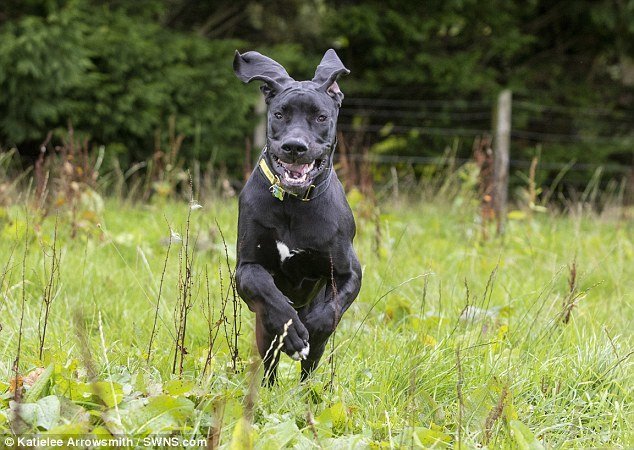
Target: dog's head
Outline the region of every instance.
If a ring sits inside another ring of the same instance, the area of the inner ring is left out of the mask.
[[[245,84],[256,79],[265,83],[261,88],[268,106],[267,129],[267,143],[269,163],[278,176],[285,190],[298,194],[303,192],[331,167],[336,140],[336,126],[339,108],[344,97],[336,81],[341,74],[348,74],[349,70],[345,68],[334,50],[330,49],[326,52],[311,81],[297,81],[290,77],[284,68],[277,62],[257,52],[248,52],[241,54],[236,51],[233,67],[236,74]]]

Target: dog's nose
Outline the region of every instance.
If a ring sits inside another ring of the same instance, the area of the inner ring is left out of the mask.
[[[308,151],[308,144],[302,140],[298,139],[290,139],[285,142],[281,147],[283,151],[293,154],[299,154]]]

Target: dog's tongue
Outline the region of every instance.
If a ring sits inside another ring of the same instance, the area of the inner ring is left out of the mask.
[[[301,176],[308,172],[310,169],[310,164],[299,164],[283,163],[284,168],[289,171],[293,172]]]

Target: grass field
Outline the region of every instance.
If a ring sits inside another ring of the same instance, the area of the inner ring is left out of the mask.
[[[625,448],[634,444],[632,331],[634,279],[634,223],[621,219],[600,218],[591,214],[514,216],[503,239],[482,240],[475,207],[455,204],[394,202],[382,205],[380,217],[358,196],[351,199],[357,218],[358,235],[355,243],[364,273],[362,292],[345,316],[319,369],[307,385],[298,385],[299,365],[283,355],[278,386],[260,389],[261,368],[253,344],[253,315],[239,302],[234,304],[230,277],[235,261],[237,202],[233,199],[200,199],[203,208],[190,210],[187,201],[134,205],[112,200],[95,211],[50,213],[44,219],[23,206],[0,209],[0,325],[0,433],[109,436],[126,433],[136,437],[173,435],[185,438],[207,438],[225,448],[491,448]],[[16,382],[13,366],[18,352],[22,401],[12,402]],[[229,246],[225,254],[220,230]],[[183,311],[188,313],[183,337]],[[209,356],[209,337],[215,342]]]

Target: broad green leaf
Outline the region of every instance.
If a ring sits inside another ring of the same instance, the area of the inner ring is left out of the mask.
[[[363,450],[371,448],[368,438],[362,435],[347,435],[342,437],[332,438],[326,439],[322,441],[323,448],[327,449],[348,450]]]
[[[528,427],[524,424],[518,420],[511,420],[509,425],[510,425],[514,439],[518,446],[519,450],[544,450],[544,447],[539,441]]]
[[[23,429],[23,424],[42,429],[47,430],[57,425],[60,418],[60,410],[61,406],[60,401],[56,396],[53,395],[42,398],[35,403],[19,403],[14,401],[10,402],[10,414],[11,420],[19,429]]]
[[[61,418],[69,423],[88,423],[90,420],[90,414],[86,409],[81,406],[74,403],[66,398],[63,397],[59,399],[61,400],[60,414]]]
[[[89,423],[85,422],[81,423],[69,423],[61,425],[56,426],[52,428],[43,434],[58,436],[63,435],[63,436],[74,435],[83,435],[89,432]]]
[[[296,445],[300,441],[307,441],[306,437],[302,435],[295,422],[291,420],[289,420],[270,426],[265,426],[258,434],[258,438],[255,444],[255,448],[259,450],[276,450],[280,448],[289,448]]]
[[[108,407],[113,407],[121,402],[123,398],[123,389],[120,383],[106,381],[98,381],[90,385],[91,391],[96,396]]]
[[[55,390],[58,394],[63,395],[74,401],[88,401],[93,395],[93,391],[90,384],[73,380],[64,379],[56,383]]]
[[[139,392],[145,393],[146,391],[147,385],[145,379],[145,378],[142,372],[138,372],[134,379],[134,389]]]
[[[190,380],[190,381],[174,379],[167,382],[163,385],[163,389],[167,394],[176,396],[189,394],[196,386],[195,382]]]
[[[415,445],[416,445],[422,448],[428,448],[433,445],[436,448],[446,448],[447,444],[451,441],[451,436],[448,435],[439,430],[436,430],[423,427],[416,427],[413,431],[412,435]]]
[[[50,364],[40,376],[26,393],[24,397],[24,402],[27,403],[33,402],[45,394],[48,389],[49,383],[54,370],[54,364]]]
[[[57,396],[52,395],[40,399],[36,403],[38,407],[37,426],[47,430],[52,428],[59,422],[61,410],[61,403]]]
[[[165,395],[149,398],[146,405],[145,400],[135,400],[119,408],[119,414],[121,417],[121,424],[128,433],[139,434],[144,434],[166,432],[180,429],[184,426],[186,421],[194,413],[194,403],[184,397],[176,397]],[[116,428],[116,411],[110,410],[107,415],[110,421],[114,423]],[[107,428],[112,429],[109,423]]]
[[[103,426],[97,426],[93,428],[92,433],[94,435],[101,438],[110,438],[114,436],[110,433],[109,429]]]
[[[337,402],[330,407],[323,410],[316,418],[317,423],[333,430],[340,430],[345,427],[347,417],[346,413],[345,408],[342,402]]]

